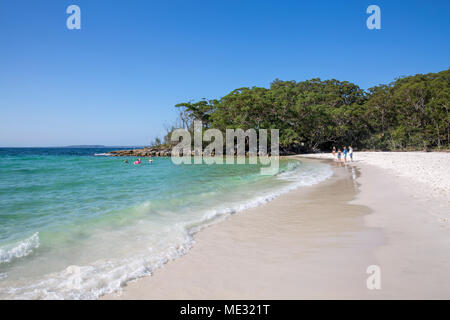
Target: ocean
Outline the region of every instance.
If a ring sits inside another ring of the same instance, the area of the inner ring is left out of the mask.
[[[174,165],[170,158],[154,158],[151,164],[144,158],[141,165],[133,165],[134,158],[128,158],[129,163],[124,163],[122,157],[95,156],[112,150],[103,148],[0,148],[0,299],[95,299],[104,294],[120,290],[127,282],[152,273],[169,261],[187,253],[193,244],[193,235],[200,230],[237,212],[263,204],[288,191],[321,182],[333,175],[331,169],[327,164],[303,162],[293,159],[281,159],[279,173],[270,176],[260,175],[260,165]]]

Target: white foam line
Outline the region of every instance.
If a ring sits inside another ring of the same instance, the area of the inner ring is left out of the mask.
[[[40,243],[39,242],[39,237],[37,232],[28,238],[13,244],[7,245],[0,248],[0,263],[8,263],[12,261],[26,256],[32,253],[34,249],[38,248]]]

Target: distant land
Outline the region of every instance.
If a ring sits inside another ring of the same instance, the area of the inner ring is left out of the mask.
[[[74,148],[72,149],[78,148],[82,148],[86,149],[90,148],[95,149],[125,149],[144,148],[144,146],[115,146],[95,145],[72,145],[68,146],[56,146],[48,147],[44,146],[40,147],[6,147],[0,146],[0,148],[6,149],[9,148],[21,148],[25,149],[40,148],[44,148],[48,149],[53,148],[51,149],[60,148]]]
[[[73,145],[69,146],[55,147],[56,148],[141,148],[144,146],[114,146],[96,145]]]

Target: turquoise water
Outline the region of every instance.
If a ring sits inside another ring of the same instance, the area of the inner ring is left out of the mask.
[[[140,166],[133,165],[134,158],[128,158],[129,164],[123,162],[124,158],[92,156],[108,150],[74,149],[0,149],[0,298],[56,299],[60,298],[93,299],[102,294],[118,290],[128,281],[148,274],[168,261],[186,253],[193,244],[192,235],[200,229],[218,221],[233,213],[262,204],[291,189],[316,183],[329,177],[332,173],[328,166],[320,164],[303,164],[295,160],[281,160],[279,173],[272,176],[260,175],[260,165],[176,165],[168,158],[154,158],[152,165],[144,160]]]

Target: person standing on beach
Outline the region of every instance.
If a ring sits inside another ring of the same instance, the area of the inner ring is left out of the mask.
[[[351,162],[353,162],[353,150],[352,146],[349,146],[349,154]]]
[[[340,149],[338,149],[337,158],[338,162],[341,162],[341,157],[342,153]]]
[[[347,158],[347,151],[348,153],[347,147],[344,147],[343,153],[344,159],[344,164],[346,162]]]
[[[336,155],[336,147],[334,146],[333,145],[332,152],[333,159],[335,159]]]

